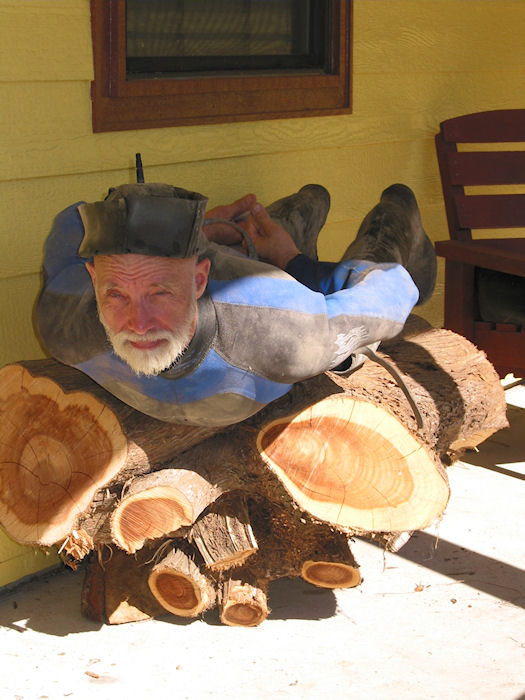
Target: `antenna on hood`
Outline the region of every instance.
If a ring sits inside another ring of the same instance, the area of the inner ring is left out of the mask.
[[[136,177],[137,183],[144,183],[144,175],[142,162],[141,155],[140,153],[136,153]]]

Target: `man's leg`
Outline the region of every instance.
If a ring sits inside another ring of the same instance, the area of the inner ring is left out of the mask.
[[[359,229],[355,240],[344,253],[342,260],[368,260],[379,263],[395,262],[404,266],[411,276],[419,291],[418,305],[427,301],[431,296],[435,286],[437,266],[434,246],[424,231],[417,202],[413,192],[407,185],[395,184],[384,190],[378,203],[365,217]]]
[[[330,196],[327,190],[320,185],[310,184],[303,187],[296,193],[280,199],[266,207],[267,211],[271,218],[279,224],[289,233],[298,249],[312,259],[317,261],[317,241],[319,233],[326,220],[330,205]]]

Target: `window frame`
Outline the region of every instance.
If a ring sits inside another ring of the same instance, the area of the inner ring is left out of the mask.
[[[93,132],[100,132],[188,125],[342,114],[351,112],[350,70],[352,11],[352,0],[328,0],[332,14],[331,39],[332,50],[330,60],[333,71],[329,74],[310,71],[273,73],[269,75],[228,75],[188,78],[126,79],[125,24],[125,0],[91,0],[91,12],[95,78],[91,87]]]

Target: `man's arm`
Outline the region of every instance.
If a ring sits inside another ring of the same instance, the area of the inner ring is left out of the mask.
[[[314,260],[301,253],[286,230],[272,220],[265,208],[256,202],[251,208],[251,217],[245,221],[245,227],[261,259],[282,269],[310,289],[327,295],[348,287],[350,273],[348,265],[335,262],[326,262]]]
[[[50,233],[46,241],[43,271],[43,285],[38,297],[35,312],[35,323],[42,341],[50,355],[67,364],[74,365],[88,358],[103,352],[107,347],[106,336],[98,318],[94,293],[90,278],[85,266],[85,260],[78,255],[78,248],[83,235],[83,228],[78,209],[78,203],[67,208],[56,216]]]

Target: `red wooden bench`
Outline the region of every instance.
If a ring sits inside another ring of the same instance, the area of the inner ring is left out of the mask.
[[[436,242],[436,253],[445,258],[445,327],[466,337],[485,352],[501,376],[511,372],[520,377],[525,377],[525,327],[520,323],[499,322],[495,319],[485,320],[477,292],[478,268],[515,276],[511,278],[516,290],[515,302],[523,308],[525,301],[525,193],[502,193],[500,186],[494,194],[488,186],[525,185],[525,150],[512,150],[507,144],[513,141],[514,149],[525,149],[525,108],[482,112],[461,116],[443,121],[435,140],[449,230],[450,240]],[[472,229],[500,229],[505,228],[518,229],[515,237],[501,238],[473,238]],[[461,150],[457,144],[496,144],[482,150]],[[475,192],[475,186],[484,186],[482,195]]]

